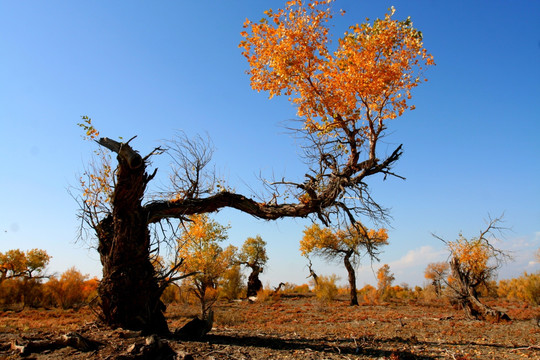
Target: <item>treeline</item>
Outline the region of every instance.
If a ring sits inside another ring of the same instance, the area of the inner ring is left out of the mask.
[[[379,305],[387,302],[418,301],[429,304],[451,302],[454,296],[453,288],[444,285],[437,287],[430,281],[426,281],[426,285],[412,287],[405,283],[397,285],[393,284],[394,278],[390,272],[388,265],[383,265],[378,272],[378,282],[376,286],[368,284],[357,290],[359,305]],[[308,284],[281,283],[276,287],[267,286],[257,292],[256,301],[273,301],[283,296],[312,296],[323,302],[331,302],[335,300],[346,300],[350,294],[350,287],[339,285],[339,277],[333,274],[328,276],[322,275],[317,277],[317,284],[313,280]],[[519,277],[507,280],[492,281],[479,289],[479,296],[483,298],[518,301],[534,306],[540,306],[540,272],[534,273],[525,272]],[[232,300],[240,298],[247,298],[246,287],[242,274],[230,278],[230,273],[222,278],[218,286],[208,295],[215,299],[221,299]],[[161,298],[166,304],[179,303],[198,305],[200,300],[194,295],[188,282],[169,285]]]
[[[97,300],[98,279],[89,277],[73,267],[58,276],[45,274],[45,270],[50,258],[44,250],[34,249],[26,252],[16,249],[0,254],[0,308],[4,309],[16,307],[56,307],[65,309],[78,308]],[[377,272],[377,286],[367,285],[357,290],[359,305],[374,305],[394,301],[422,301],[428,303],[451,301],[454,294],[452,287],[453,280],[448,271],[448,263],[432,263],[427,266],[425,273],[426,283],[423,287],[419,286],[411,287],[406,284],[394,285],[395,278],[387,264],[380,267]],[[213,278],[212,286],[208,286],[204,294],[196,291],[197,276],[170,283],[163,293],[162,298],[164,303],[204,304],[213,303],[218,300],[231,300],[248,297],[248,282],[237,263],[233,263],[229,268],[220,270]],[[338,285],[339,279],[336,275],[315,275],[308,284],[281,283],[278,287],[272,288],[267,286],[258,290],[256,294],[257,301],[271,301],[283,296],[312,296],[324,302],[329,302],[339,299],[346,299],[350,294],[350,287]],[[536,306],[540,306],[540,272],[532,273],[526,272],[516,278],[498,281],[492,280],[478,288],[478,296],[494,299],[517,300]],[[264,243],[261,239],[248,239],[242,253],[250,254],[258,245],[258,254],[265,254]],[[253,263],[253,257],[242,257],[246,262]],[[261,272],[264,263],[259,261]]]
[[[59,276],[45,274],[45,269],[51,258],[44,250],[34,249],[25,252],[18,249],[0,253],[0,308],[8,308],[18,304],[24,307],[57,307],[65,309],[81,307],[96,298],[99,280],[95,278],[90,279],[88,275],[84,275],[74,267],[70,268]]]

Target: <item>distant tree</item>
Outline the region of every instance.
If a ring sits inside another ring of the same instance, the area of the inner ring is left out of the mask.
[[[266,17],[258,23],[247,21],[240,46],[248,62],[252,88],[258,91],[268,91],[271,96],[283,95],[291,98],[302,121],[297,130],[305,140],[306,158],[310,167],[303,180],[265,182],[268,192],[260,199],[236,193],[215,178],[208,168],[212,152],[204,142],[182,137],[168,145],[167,152],[172,155],[171,190],[157,195],[147,193],[147,186],[157,173],[147,172],[151,157],[165,151],[159,147],[143,157],[130,146],[131,139],[124,142],[101,137],[86,117],[82,125],[88,137],[96,140],[100,146],[115,153],[118,164],[116,168],[109,163],[90,167],[81,181],[80,211],[81,223],[95,232],[104,273],[99,288],[104,319],[108,325],[159,333],[169,333],[163,311],[165,307],[160,298],[168,283],[155,272],[150,259],[152,251],[158,250],[160,240],[151,236],[150,230],[170,223],[175,230],[177,223],[192,215],[213,212],[226,207],[234,208],[258,218],[272,220],[287,217],[315,217],[327,226],[330,222],[354,224],[358,215],[381,219],[387,212],[372,197],[366,181],[375,175],[399,176],[391,171],[403,152],[401,144],[387,155],[378,145],[386,133],[388,123],[415,106],[410,104],[411,90],[425,81],[424,70],[435,63],[423,47],[421,32],[414,28],[410,18],[401,21],[392,19],[393,11],[382,19],[355,26],[333,45],[329,45],[329,22],[333,13],[328,1],[301,2],[292,0],[282,9],[266,11]]]
[[[46,277],[44,271],[51,258],[45,250],[37,249],[29,250],[25,252],[18,249],[9,250],[4,253],[0,253],[0,282],[7,279],[14,278],[24,278],[26,279]]]
[[[264,271],[264,267],[268,259],[266,251],[266,243],[259,234],[255,238],[251,237],[247,238],[242,247],[238,256],[239,263],[250,268],[251,272],[248,278],[247,291],[247,297],[256,296],[258,291],[260,291],[263,287],[262,283],[259,278],[259,275]]]
[[[425,271],[424,275],[426,279],[430,280],[435,290],[436,295],[440,297],[442,289],[442,284],[448,276],[449,270],[449,264],[446,262],[437,262],[435,263],[429,263]]]
[[[358,263],[363,250],[374,256],[377,249],[381,246],[387,244],[388,235],[386,229],[372,230],[367,230],[358,224],[352,226],[345,230],[338,230],[334,231],[329,228],[321,228],[318,224],[314,224],[304,230],[304,235],[300,243],[300,248],[302,255],[306,256],[312,254],[322,257],[328,261],[343,261],[345,267],[348,273],[348,277],[350,293],[350,305],[358,305],[355,268]]]
[[[211,219],[205,214],[201,214],[192,216],[184,232],[178,241],[179,255],[183,260],[180,269],[185,273],[191,273],[192,275],[184,280],[190,287],[190,289],[200,302],[202,317],[205,318],[207,313],[213,304],[217,299],[219,281],[227,270],[233,265],[235,256],[236,248],[232,245],[224,249],[219,244],[227,238],[227,227],[223,226]]]
[[[318,285],[318,279],[319,277],[314,270],[312,262],[309,256],[306,253],[305,257],[307,258],[308,262],[308,267],[310,274],[307,278],[311,277],[316,288]]]
[[[384,264],[377,272],[377,289],[379,296],[381,300],[386,300],[388,297],[389,291],[392,285],[392,283],[395,279],[394,274],[390,272],[390,268],[388,264]]]
[[[456,241],[446,241],[438,236],[434,236],[446,243],[450,253],[450,259],[451,279],[446,283],[452,290],[457,301],[463,309],[468,317],[478,319],[489,317],[499,320],[504,319],[509,319],[508,315],[498,310],[492,308],[482,303],[479,299],[479,291],[481,287],[489,287],[490,281],[494,279],[498,270],[505,260],[509,259],[509,254],[493,246],[494,236],[494,232],[503,230],[498,224],[502,221],[501,217],[493,219],[490,219],[485,229],[480,231],[479,236],[467,239],[461,233]]]

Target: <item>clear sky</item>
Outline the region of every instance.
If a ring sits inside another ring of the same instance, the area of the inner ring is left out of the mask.
[[[131,144],[144,155],[181,129],[190,135],[209,134],[215,147],[214,166],[236,191],[246,193],[260,188],[258,176],[283,175],[298,181],[306,171],[296,142],[284,129],[284,124],[295,117],[295,108],[285,100],[250,90],[246,61],[238,48],[244,19],[260,20],[265,9],[281,7],[283,1],[200,1],[85,1],[0,1],[0,152],[3,158],[0,173],[0,250],[42,248],[53,256],[48,272],[61,273],[73,265],[87,274],[101,276],[99,258],[92,244],[77,242],[77,205],[67,190],[76,183],[95,146],[81,139],[80,115],[89,115],[103,136],[127,139],[138,136]],[[389,152],[398,144],[404,144],[404,154],[394,170],[408,180],[373,178],[369,184],[376,200],[391,210],[390,244],[376,264],[364,258],[357,284],[375,283],[374,270],[388,262],[398,284],[423,285],[423,271],[428,263],[448,259],[443,244],[432,236],[431,232],[453,241],[461,231],[467,237],[475,236],[485,225],[485,218],[505,214],[506,237],[497,246],[514,252],[515,261],[502,268],[499,279],[540,270],[540,264],[533,262],[533,254],[540,246],[540,1],[381,1],[337,0],[333,8],[346,10],[345,16],[335,16],[332,31],[336,40],[351,25],[382,16],[392,4],[397,10],[395,18],[411,17],[416,27],[423,32],[425,47],[434,55],[437,66],[428,70],[429,81],[413,91],[417,109],[390,123],[390,136],[385,139]],[[262,281],[274,286],[281,282],[305,283],[308,271],[297,247],[307,220],[259,221],[233,210],[222,211],[214,217],[223,224],[230,224],[229,241],[239,247],[247,237],[259,234],[267,241],[270,260]],[[322,274],[335,273],[346,279],[342,265],[315,262],[315,270]],[[167,182],[167,159],[156,159],[160,174],[156,186]]]

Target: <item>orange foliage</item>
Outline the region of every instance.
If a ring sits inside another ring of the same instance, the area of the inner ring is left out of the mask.
[[[88,279],[88,275],[82,275],[76,268],[72,267],[61,275],[59,278],[53,276],[46,282],[42,283],[39,279],[29,278],[17,278],[7,279],[0,283],[0,305],[7,306],[22,304],[25,306],[37,307],[42,306],[46,307],[55,306],[61,307],[65,309],[70,308],[77,308],[87,303],[97,296],[97,289],[99,282],[97,278]]]
[[[378,280],[377,289],[382,300],[388,298],[388,292],[390,288],[392,283],[396,279],[391,272],[388,264],[384,264],[377,272],[377,282]]]
[[[446,262],[439,262],[435,263],[430,263],[426,268],[424,275],[425,279],[431,280],[433,286],[436,294],[439,295],[441,294],[442,286],[442,282],[446,280],[449,270],[449,264]]]
[[[521,277],[508,280],[501,280],[498,285],[497,294],[500,297],[519,300],[535,305],[540,305],[540,272],[529,274],[526,271]]]
[[[264,266],[268,260],[266,249],[266,243],[259,234],[255,238],[251,237],[247,238],[242,247],[240,252],[238,256],[238,260],[243,264],[248,266],[252,268],[257,267],[261,272]]]
[[[42,276],[42,273],[49,262],[51,258],[45,250],[37,249],[29,250],[25,252],[18,249],[13,249],[0,254],[0,282],[10,278],[30,278]]]
[[[97,295],[97,288],[99,281],[95,278],[88,280],[88,275],[84,275],[73,266],[62,274],[59,279],[53,277],[45,284],[46,292],[49,293],[56,303],[56,304],[64,309],[71,308],[76,308],[85,304]]]
[[[458,259],[461,267],[464,272],[476,278],[484,276],[488,268],[488,262],[491,257],[491,250],[482,239],[476,239],[468,240],[461,235],[456,241],[450,242],[449,241],[448,246],[454,257]]]
[[[288,96],[297,106],[298,116],[305,118],[305,127],[315,133],[337,132],[349,123],[363,122],[365,133],[358,135],[364,139],[378,134],[384,127],[383,122],[401,115],[405,110],[415,108],[407,103],[411,97],[410,90],[425,80],[420,76],[426,67],[434,64],[432,56],[423,48],[421,32],[413,28],[410,18],[403,21],[393,20],[394,8],[382,19],[377,19],[371,24],[356,24],[339,40],[337,49],[331,53],[328,23],[332,17],[330,5],[334,0],[312,1],[291,0],[284,9],[265,11],[266,17],[259,22],[246,21],[241,35],[245,38],[239,45],[250,66],[251,86],[258,91],[268,91],[271,97],[282,94]]]
[[[191,290],[200,301],[203,315],[217,298],[217,289],[219,281],[230,267],[234,264],[236,248],[231,245],[224,249],[218,244],[227,238],[227,228],[212,220],[205,214],[191,216],[191,222],[187,225],[186,230],[178,240],[178,256],[183,259],[180,270],[185,273],[194,273],[194,275],[185,279],[185,283],[187,283]]]

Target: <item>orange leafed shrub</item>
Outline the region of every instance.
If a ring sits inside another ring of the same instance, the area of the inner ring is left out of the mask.
[[[328,302],[333,300],[337,297],[338,293],[338,288],[336,282],[340,279],[334,274],[328,276],[319,276],[317,284],[314,289],[315,294],[318,299],[324,302]]]
[[[540,305],[540,272],[529,274],[526,271],[524,274],[517,278],[499,281],[497,292],[498,297],[520,300],[535,305]]]
[[[48,282],[44,284],[46,293],[48,293],[55,302],[57,306],[62,307],[63,309],[80,307],[85,304],[97,295],[97,288],[99,281],[95,278],[88,280],[88,275],[84,275],[78,271],[74,266],[63,273],[60,278],[52,277]]]

